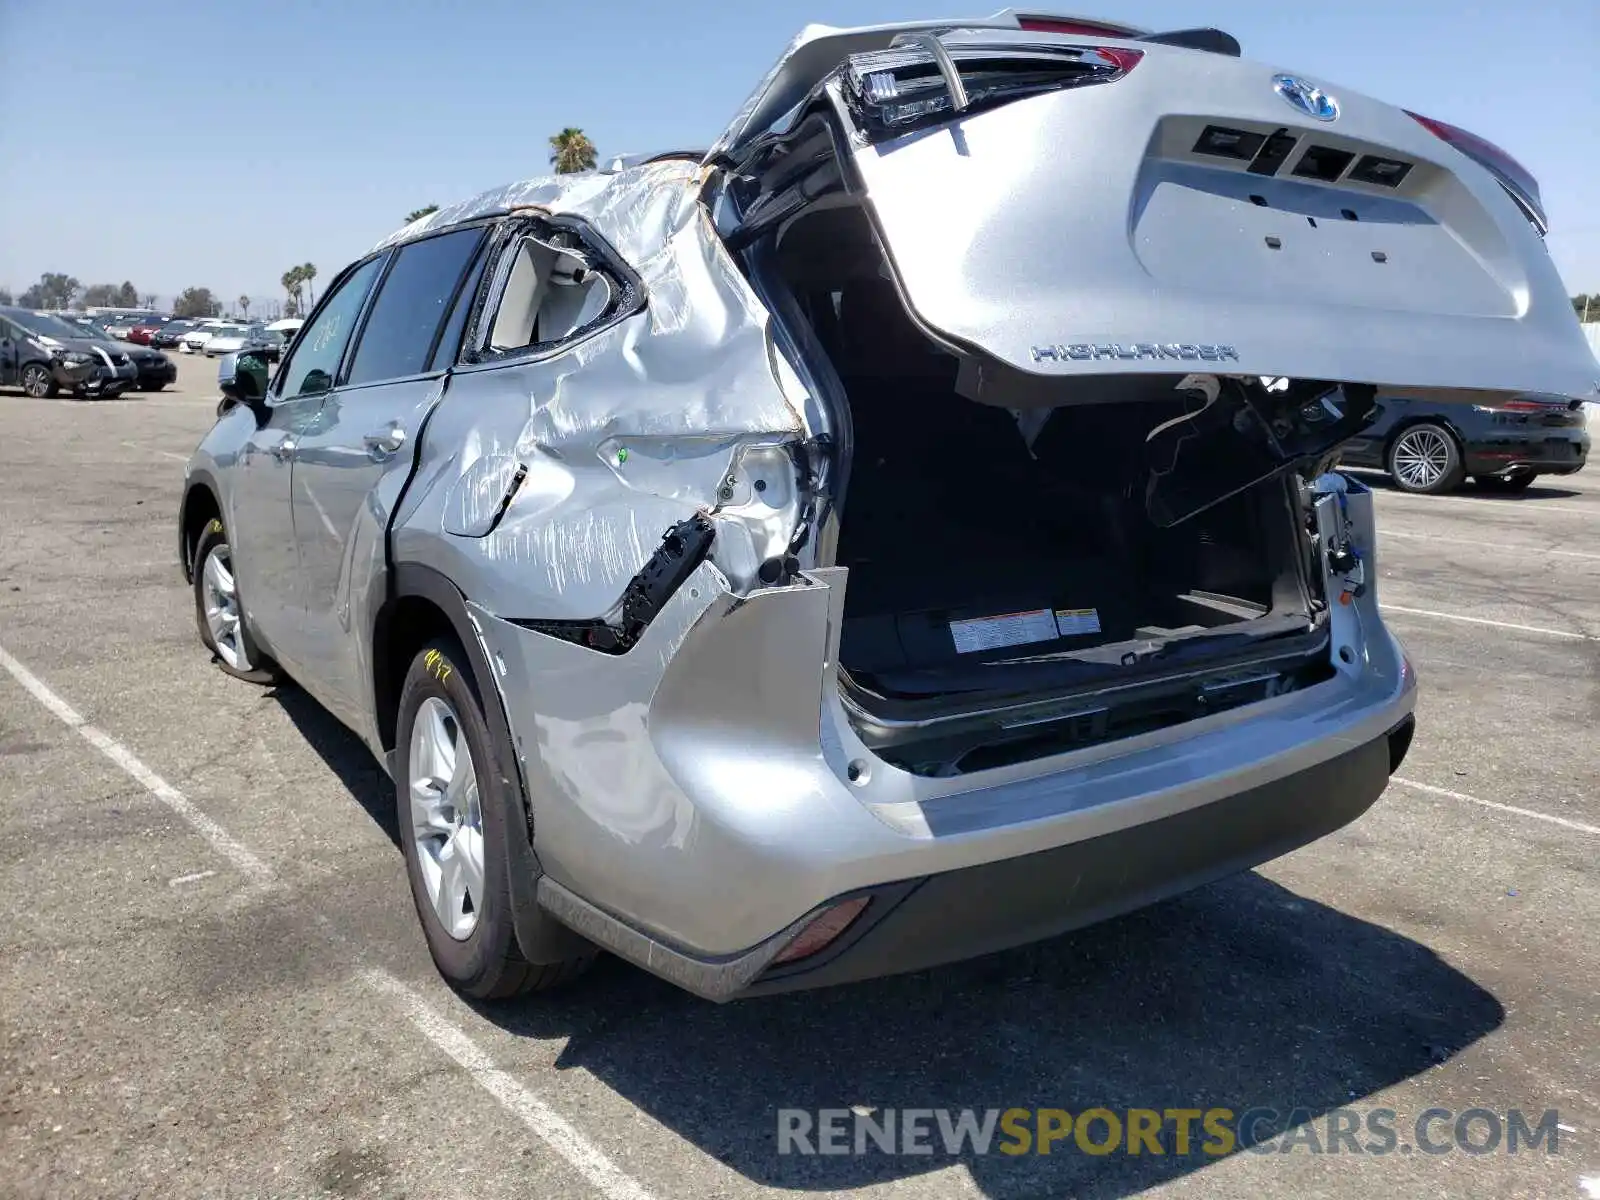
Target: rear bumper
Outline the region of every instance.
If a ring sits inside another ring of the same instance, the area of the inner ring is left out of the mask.
[[[1463,447],[1463,460],[1466,471],[1472,475],[1499,474],[1514,470],[1532,470],[1541,474],[1572,474],[1585,467],[1590,444],[1590,435],[1582,429],[1540,429],[1536,427],[1522,433],[1468,438]]]
[[[1043,852],[944,873],[878,896],[837,941],[810,959],[764,971],[740,994],[756,995],[836,984],[922,969],[1019,946],[1112,918],[1261,864],[1337,830],[1362,815],[1378,799],[1409,745],[1414,720],[1409,716],[1388,734],[1311,768],[1172,816]]]

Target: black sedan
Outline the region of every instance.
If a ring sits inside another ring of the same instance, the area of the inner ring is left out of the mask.
[[[184,335],[192,331],[195,326],[194,322],[186,320],[176,320],[168,323],[151,335],[149,343],[152,347],[163,349],[176,348]]]
[[[1558,396],[1530,394],[1484,406],[1380,396],[1376,416],[1359,437],[1347,441],[1341,452],[1342,465],[1386,469],[1399,489],[1417,493],[1439,493],[1458,487],[1468,475],[1481,487],[1501,491],[1521,491],[1542,474],[1567,475],[1583,469],[1590,443],[1583,402]]]
[[[137,371],[136,389],[145,392],[156,392],[175,382],[177,377],[176,364],[166,355],[155,349],[147,349],[135,346],[127,351]]]

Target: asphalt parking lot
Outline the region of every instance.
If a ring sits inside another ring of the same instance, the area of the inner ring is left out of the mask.
[[[1245,876],[1062,940],[935,972],[816,993],[712,1007],[613,960],[564,993],[482,1010],[459,1001],[436,978],[410,907],[388,785],[360,745],[293,688],[266,691],[223,677],[196,642],[191,598],[176,568],[174,519],[183,462],[213,418],[215,362],[181,356],[176,388],[97,403],[0,395],[0,903],[0,1176],[13,1196],[205,1195],[743,1197],[779,1190],[883,1196],[1371,1195],[1600,1196],[1600,626],[1600,474],[1551,481],[1516,497],[1413,497],[1380,488],[1379,592],[1422,677],[1418,736],[1399,779],[1371,812],[1343,832]],[[778,1156],[775,1132],[779,1108],[1220,1107],[1282,1110],[1395,1109],[1401,1133],[1426,1108],[1560,1111],[1559,1152],[1313,1154],[1306,1151],[1201,1156]]]

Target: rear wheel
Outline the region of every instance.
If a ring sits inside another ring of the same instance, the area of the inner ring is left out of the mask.
[[[548,965],[531,964],[523,955],[515,934],[504,838],[514,835],[507,816],[514,798],[506,796],[499,781],[516,775],[501,769],[464,653],[453,639],[439,638],[426,645],[410,664],[399,703],[396,741],[403,770],[397,782],[401,841],[415,905],[436,967],[453,988],[475,999],[499,999],[555,986],[578,976],[594,958],[591,954]]]
[[[1474,484],[1485,491],[1504,493],[1520,492],[1527,489],[1537,477],[1533,471],[1515,471],[1500,476],[1480,475],[1474,477]]]
[[[59,394],[59,387],[48,368],[39,363],[26,365],[21,373],[20,382],[25,393],[32,398],[51,398]]]
[[[1453,436],[1447,429],[1435,424],[1419,424],[1406,429],[1390,448],[1388,458],[1388,470],[1396,485],[1406,492],[1429,494],[1444,492],[1459,486],[1465,477],[1459,448]]]
[[[251,682],[269,684],[278,681],[279,673],[274,662],[256,646],[246,624],[226,531],[220,520],[212,519],[202,534],[195,551],[193,573],[197,625],[200,639],[214,654],[219,665],[226,673]]]

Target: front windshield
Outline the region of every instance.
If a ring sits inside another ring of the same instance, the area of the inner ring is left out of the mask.
[[[33,333],[57,339],[70,338],[83,338],[88,331],[47,314],[25,311],[13,311],[10,315],[19,324]]]

